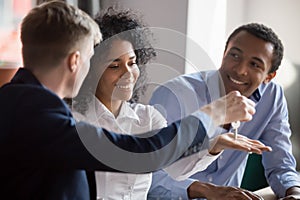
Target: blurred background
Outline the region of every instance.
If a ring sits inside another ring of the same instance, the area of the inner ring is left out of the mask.
[[[284,60],[277,74],[276,81],[284,87],[289,107],[291,128],[293,132],[292,138],[293,146],[293,151],[298,163],[297,169],[300,170],[300,115],[300,107],[299,103],[300,95],[300,83],[296,80],[300,72],[300,30],[300,0],[294,0],[201,0],[67,0],[67,2],[77,6],[93,16],[101,9],[105,9],[109,6],[115,4],[122,8],[131,8],[139,11],[144,19],[153,30],[158,54],[157,59],[148,66],[149,84],[147,95],[143,98],[143,102],[147,103],[152,91],[158,85],[169,79],[184,73],[190,73],[198,70],[215,69],[219,67],[228,35],[239,25],[250,22],[256,22],[263,23],[273,29],[281,39],[285,48]],[[0,0],[0,85],[9,80],[18,67],[22,67],[21,50],[21,44],[19,38],[19,26],[24,15],[34,6],[43,1],[35,0]]]

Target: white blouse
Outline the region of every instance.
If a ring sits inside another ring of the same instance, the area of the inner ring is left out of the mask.
[[[131,104],[127,102],[123,102],[118,116],[115,118],[113,114],[94,96],[93,97],[84,116],[77,112],[73,112],[75,119],[79,121],[85,121],[94,125],[99,126],[113,132],[125,134],[138,134],[153,130],[162,128],[167,126],[167,123],[164,117],[151,105],[145,105],[137,103]],[[150,187],[152,179],[152,173],[136,174],[123,173],[105,172],[96,172],[97,199],[114,200],[121,200],[125,199],[134,200],[146,200],[148,191]],[[164,169],[169,175],[175,179],[180,180],[186,179],[193,174],[202,170],[206,169],[208,165],[216,159],[220,154],[214,156],[208,153],[208,149],[211,143],[216,141],[213,139],[209,139],[203,143],[203,149],[199,152],[178,161],[169,166]]]
[[[96,98],[93,98],[84,117],[76,112],[72,113],[77,120],[88,122],[96,126],[99,126],[113,132],[127,134],[136,134],[143,133],[148,131],[165,127],[167,123],[165,119],[153,106],[140,104],[131,104],[127,102],[123,102],[118,116],[115,118],[113,114]],[[150,187],[152,179],[152,173],[137,174],[106,172],[96,172],[97,199],[108,199],[121,200],[125,199],[134,200],[146,200],[148,191]]]

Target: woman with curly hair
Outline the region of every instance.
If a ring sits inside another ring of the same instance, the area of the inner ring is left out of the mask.
[[[111,6],[103,15],[98,15],[95,19],[99,26],[103,37],[103,42],[95,48],[95,53],[91,61],[91,68],[77,98],[73,102],[74,117],[80,120],[84,120],[112,131],[127,134],[138,134],[147,131],[161,128],[167,125],[166,120],[153,106],[137,103],[146,88],[146,75],[145,66],[150,60],[156,56],[155,49],[150,45],[151,32],[133,11],[129,10],[118,11]],[[105,199],[134,199],[139,200],[146,199],[148,191],[150,187],[152,177],[151,173],[141,174],[115,173],[107,172],[96,172],[97,197]]]

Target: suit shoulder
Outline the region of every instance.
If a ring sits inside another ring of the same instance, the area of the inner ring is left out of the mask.
[[[7,85],[0,90],[1,98],[2,101],[5,101],[9,103],[9,102],[16,105],[21,105],[25,106],[38,107],[42,106],[44,107],[65,106],[64,102],[54,93],[47,89],[42,86],[35,85],[15,84],[10,84],[12,85]]]

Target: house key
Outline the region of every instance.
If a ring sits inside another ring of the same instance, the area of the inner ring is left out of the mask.
[[[231,125],[234,130],[234,139],[236,140],[237,139],[238,129],[240,126],[240,121],[234,121],[236,122],[232,122]]]

